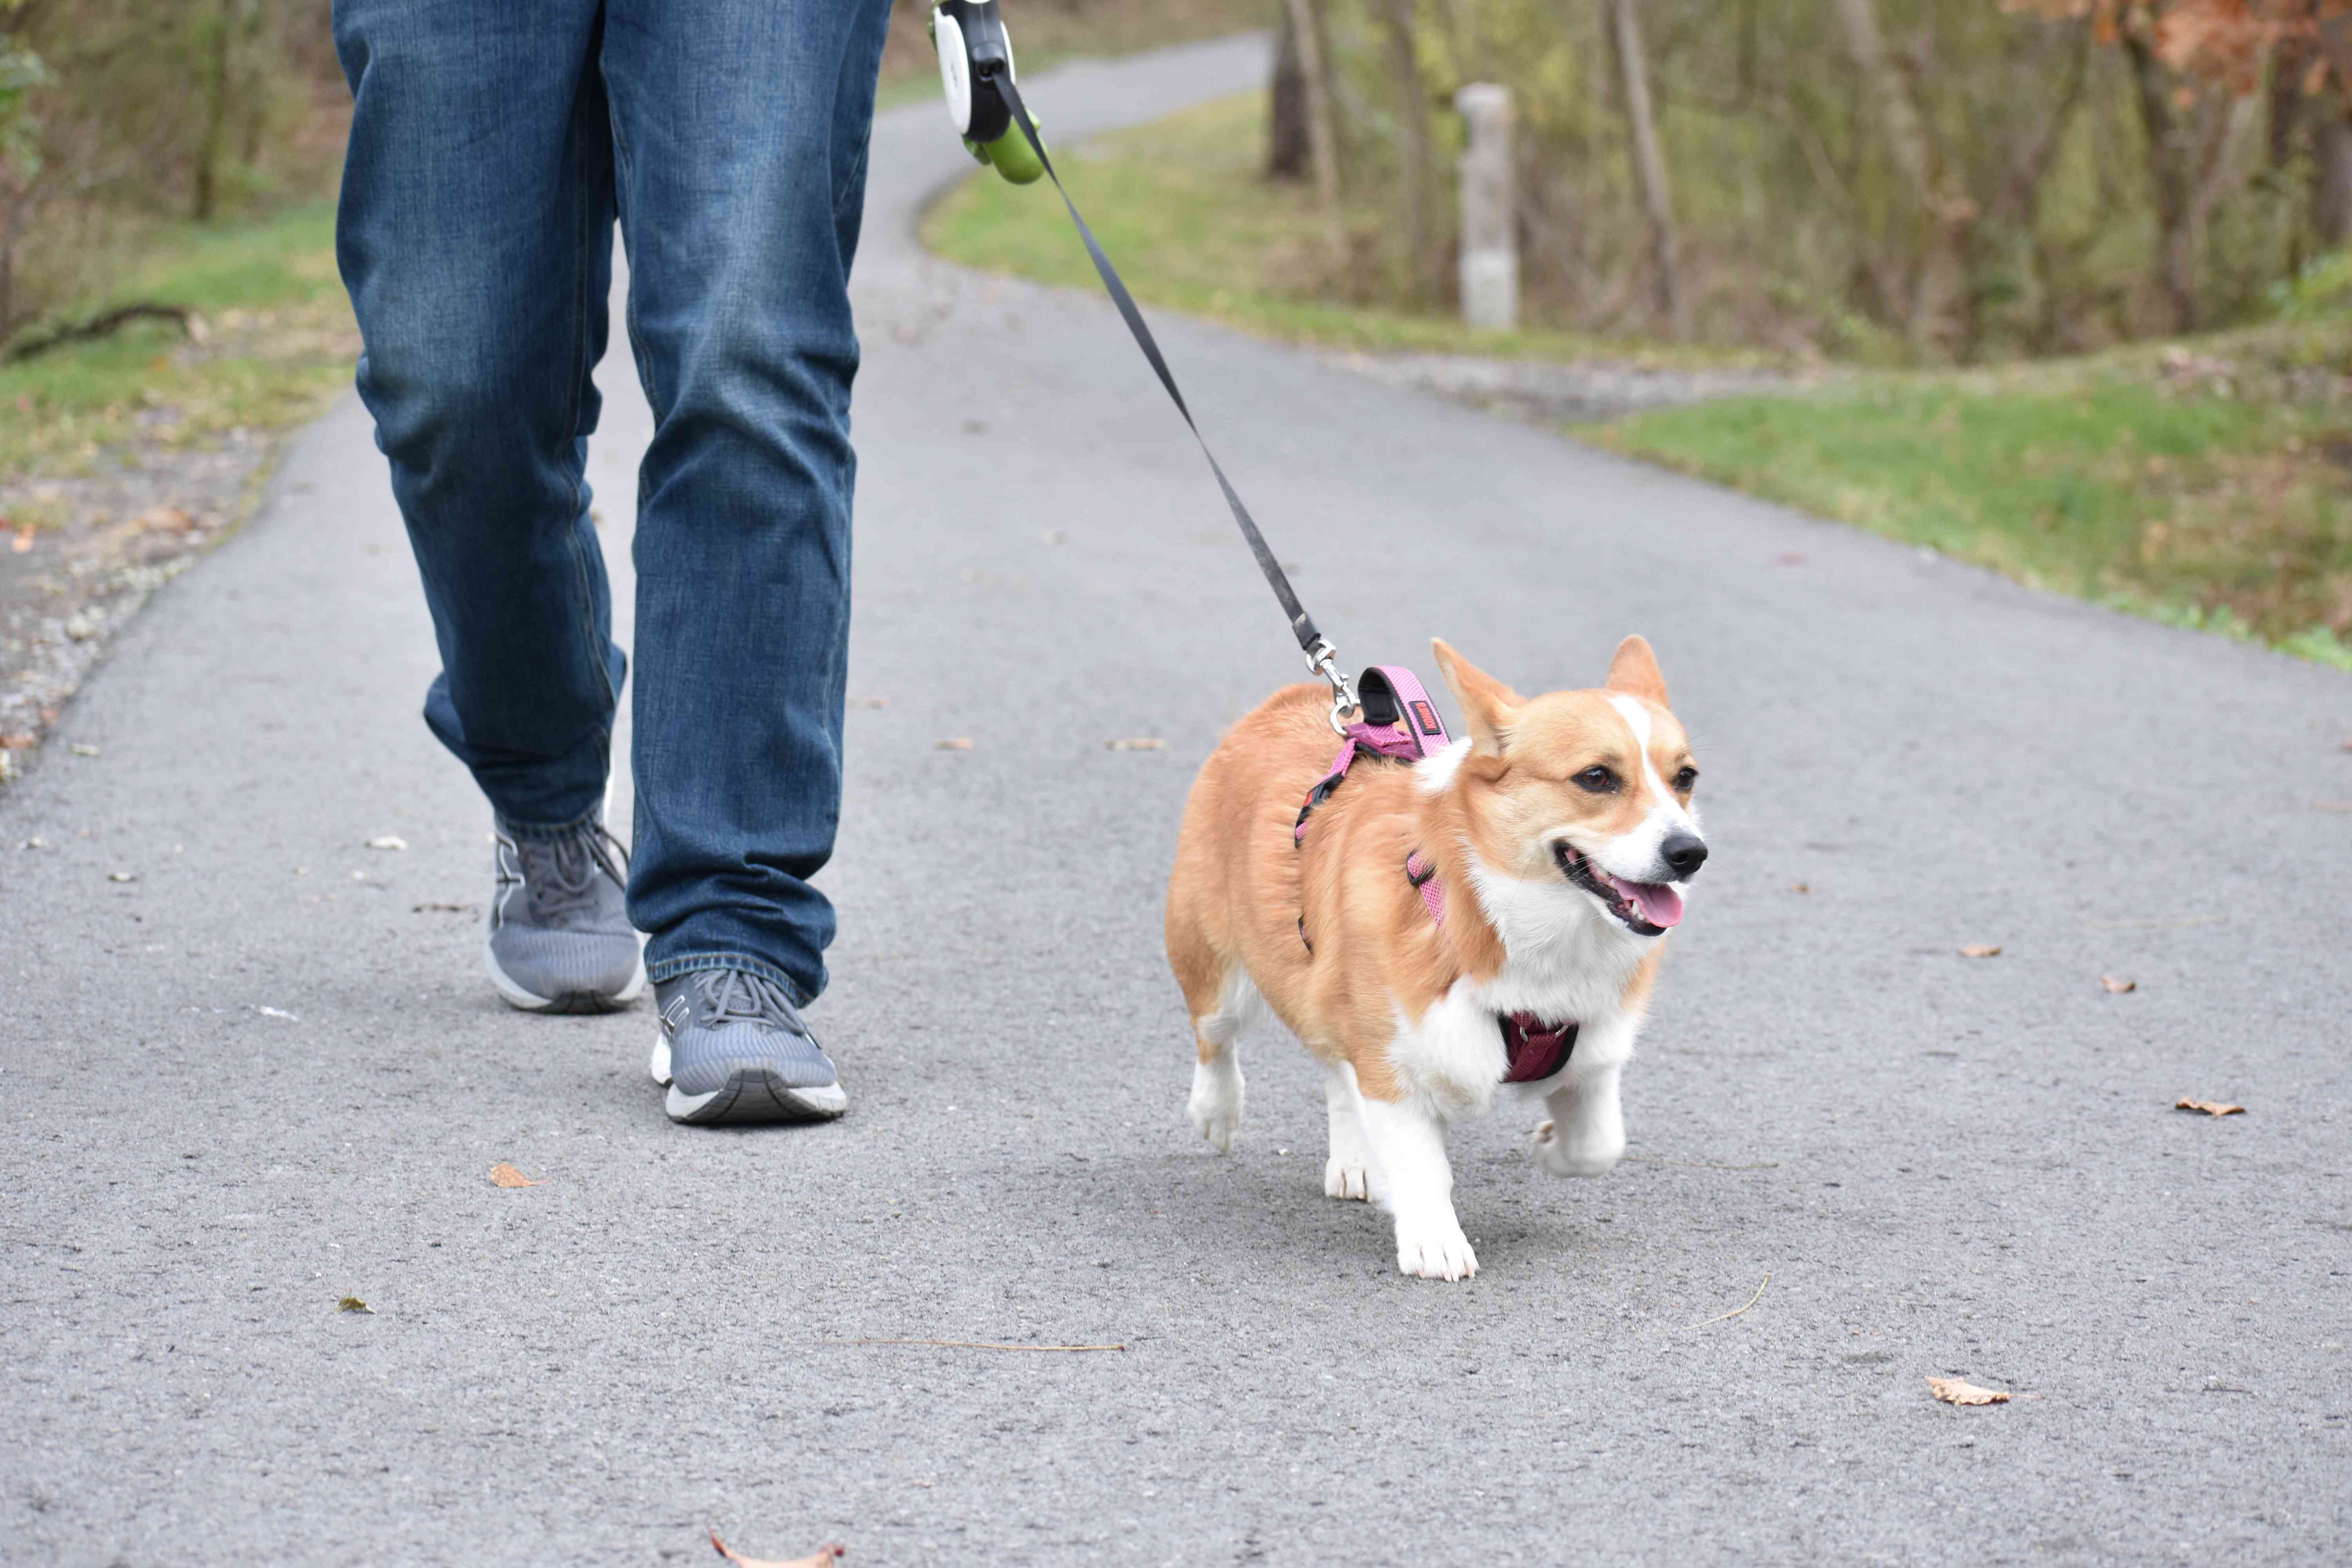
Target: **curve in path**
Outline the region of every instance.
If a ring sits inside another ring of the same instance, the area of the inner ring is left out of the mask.
[[[161,598],[74,708],[52,760],[0,805],[0,1106],[5,1106],[5,1555],[59,1562],[637,1561],[698,1552],[705,1524],[768,1556],[840,1538],[867,1562],[1778,1562],[2340,1558],[2352,1536],[2342,1386],[2351,1258],[2344,895],[2352,839],[2347,682],[2266,653],[2106,614],[1179,320],[1162,327],[1207,427],[1348,655],[1419,662],[1433,631],[1526,689],[1592,681],[1622,633],[1650,636],[1701,748],[1715,847],[1627,1094],[1635,1159],[1600,1184],[1551,1182],[1525,1158],[1526,1117],[1496,1117],[1456,1139],[1461,1203],[1486,1271],[1460,1289],[1399,1279],[1380,1216],[1319,1196],[1321,1100],[1295,1046],[1251,1046],[1251,1122],[1233,1157],[1212,1158],[1183,1121],[1190,1047],[1157,947],[1159,886],[1192,767],[1295,660],[1196,457],[1103,304],[927,263],[908,240],[918,198],[961,168],[929,103],[881,121],[858,300],[866,332],[855,698],[845,826],[835,988],[818,1014],[857,1096],[843,1124],[761,1136],[677,1131],[640,1074],[649,1019],[520,1019],[477,977],[477,920],[487,814],[415,718],[433,647],[365,420],[348,404],[297,441],[264,518]],[[1247,41],[1042,77],[1032,90],[1065,142],[1252,80],[1261,47]],[[617,569],[641,421],[616,395],[596,459]],[[835,1342],[911,1338],[1129,1344],[1126,1354],[1030,1354]],[[2040,1397],[1974,1411],[1931,1404],[1923,1377],[1953,1373]],[[2183,1092],[2250,1105],[2225,1121],[2171,1111]],[[500,1159],[549,1184],[492,1187]]]

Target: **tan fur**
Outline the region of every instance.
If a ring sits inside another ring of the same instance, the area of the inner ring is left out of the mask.
[[[1552,875],[1548,828],[1587,823],[1597,836],[1621,835],[1640,822],[1653,803],[1653,790],[1608,689],[1640,699],[1654,710],[1648,758],[1660,780],[1673,781],[1690,755],[1647,643],[1629,637],[1612,659],[1607,689],[1558,692],[1526,700],[1437,641],[1437,663],[1461,705],[1472,746],[1449,789],[1433,795],[1420,787],[1414,768],[1361,759],[1332,797],[1311,816],[1304,845],[1293,847],[1292,830],[1304,795],[1328,770],[1339,742],[1326,720],[1328,695],[1319,685],[1287,686],[1234,726],[1202,768],[1186,805],[1165,912],[1168,955],[1195,1026],[1200,1061],[1213,1064],[1229,1047],[1200,1025],[1216,1015],[1235,969],[1244,971],[1276,1016],[1323,1061],[1349,1063],[1365,1098],[1393,1102],[1402,1094],[1390,1054],[1398,1010],[1417,1020],[1463,976],[1490,979],[1506,963],[1504,944],[1470,884],[1460,850],[1467,845],[1486,867],[1528,877]],[[1445,892],[1446,925],[1433,923],[1403,868],[1415,849],[1433,862]],[[1611,767],[1625,784],[1613,795],[1595,795],[1571,781],[1593,765]],[[1660,956],[1654,949],[1624,985],[1629,1008],[1647,999]]]

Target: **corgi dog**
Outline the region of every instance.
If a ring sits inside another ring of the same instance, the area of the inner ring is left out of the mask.
[[[1684,919],[1685,884],[1708,856],[1691,797],[1698,773],[1649,644],[1631,636],[1617,647],[1602,688],[1523,698],[1436,640],[1433,654],[1465,720],[1465,735],[1417,762],[1363,761],[1302,818],[1299,803],[1328,773],[1333,739],[1324,687],[1284,688],[1232,729],[1202,768],[1188,799],[1169,889],[1165,945],[1192,1023],[1197,1050],[1189,1115],[1217,1152],[1228,1151],[1244,1110],[1235,1036],[1269,1011],[1324,1065],[1329,1133],[1325,1194],[1378,1204],[1394,1215],[1398,1267],[1406,1275],[1454,1281],[1475,1274],[1478,1264],[1454,1207],[1444,1135],[1449,1123],[1486,1111],[1504,1089],[1549,1111],[1532,1135],[1536,1162],[1555,1175],[1601,1176],[1625,1148],[1618,1084],[1654,984],[1665,933]]]

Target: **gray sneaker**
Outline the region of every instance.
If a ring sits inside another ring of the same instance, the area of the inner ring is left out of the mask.
[[[635,1000],[646,982],[640,939],[628,921],[625,905],[626,854],[600,824],[585,824],[551,838],[522,834],[502,819],[496,824],[496,890],[488,917],[485,952],[489,975],[503,999],[517,1008],[533,1012],[591,1013],[616,1010]]]
[[[698,1124],[827,1121],[842,1114],[847,1103],[834,1066],[781,987],[764,977],[733,970],[698,970],[656,984],[659,1028],[648,1068],[655,1081],[667,1087],[667,1113],[677,1122]]]

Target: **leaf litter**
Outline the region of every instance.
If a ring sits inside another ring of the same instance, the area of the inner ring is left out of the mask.
[[[2102,974],[2101,979],[2102,987],[2108,993],[2114,994],[2126,994],[2137,991],[2137,980]]]
[[[1983,1388],[1958,1378],[1931,1377],[1925,1379],[1932,1394],[1937,1400],[1956,1405],[1973,1406],[2009,1403],[2012,1398],[2011,1393]]]
[[[941,751],[970,752],[975,747],[973,740],[968,737],[950,737],[934,741],[934,749]]]
[[[1984,959],[2000,955],[2003,950],[2000,944],[1971,943],[1961,947],[1958,950],[1960,956],[1974,959]]]
[[[548,1184],[545,1179],[535,1180],[528,1177],[511,1163],[501,1162],[493,1165],[488,1177],[497,1187],[511,1189]]]
[[[345,1296],[339,1300],[337,1310],[343,1312],[363,1313],[374,1316],[375,1310],[364,1300],[353,1296]]]
[[[2213,1117],[2246,1113],[2246,1108],[2238,1104],[2209,1101],[2184,1096],[2176,1101],[2174,1109],[2205,1113]]]
[[[824,1544],[810,1556],[789,1560],[757,1559],[750,1557],[727,1545],[719,1537],[713,1526],[709,1532],[711,1544],[719,1556],[741,1568],[827,1568],[845,1553],[845,1548],[836,1543]]]

